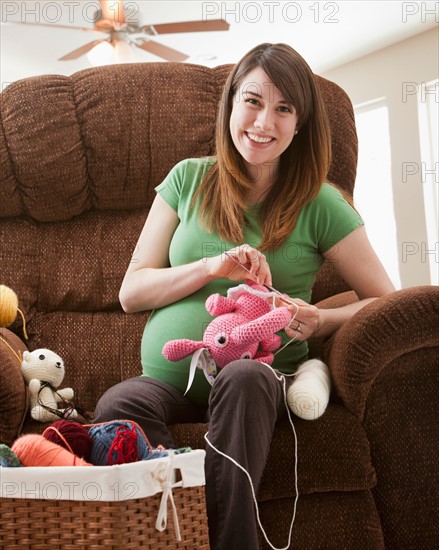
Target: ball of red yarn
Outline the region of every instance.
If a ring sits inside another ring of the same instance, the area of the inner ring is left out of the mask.
[[[81,423],[65,420],[59,420],[50,425],[43,433],[43,435],[46,439],[63,447],[77,456],[88,460],[90,453],[92,444],[92,440],[87,429]]]

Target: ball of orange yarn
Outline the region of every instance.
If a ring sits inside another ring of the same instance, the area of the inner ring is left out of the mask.
[[[70,421],[61,419],[51,424],[43,433],[43,435],[47,440],[57,444],[71,452],[75,455],[88,461],[92,445],[92,439],[88,431],[83,425],[78,422]]]
[[[0,284],[0,327],[6,327],[12,324],[17,316],[18,308],[18,298],[14,291],[8,287]]]
[[[13,452],[19,457],[21,463],[25,466],[92,466],[83,459],[78,457],[62,447],[48,440],[41,435],[35,434],[28,434],[22,436],[15,441],[12,447]]]

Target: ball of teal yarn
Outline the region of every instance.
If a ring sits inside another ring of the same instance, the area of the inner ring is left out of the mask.
[[[108,454],[116,435],[117,428],[121,426],[125,426],[131,430],[133,425],[131,422],[121,421],[116,420],[114,421],[90,427],[89,432],[92,442],[91,450],[89,456],[89,461],[95,465],[108,465]],[[145,438],[140,430],[135,425],[135,429],[137,434],[137,448],[138,460],[143,460],[147,458],[150,453],[150,448]]]
[[[4,444],[0,444],[0,467],[23,467],[18,457],[8,446]]]

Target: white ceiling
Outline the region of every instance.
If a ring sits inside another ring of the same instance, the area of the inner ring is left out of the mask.
[[[139,21],[144,24],[223,18],[231,25],[229,31],[221,32],[162,35],[155,40],[191,55],[187,62],[212,66],[235,62],[252,47],[262,42],[286,42],[302,54],[316,73],[322,73],[335,67],[435,27],[439,16],[433,13],[439,2],[363,1],[254,1],[226,2],[125,0],[129,21]],[[69,1],[65,0],[13,1],[1,0],[1,77],[2,87],[17,79],[41,74],[54,73],[67,75],[91,66],[86,55],[76,60],[60,62],[57,58],[101,36],[97,34],[70,29],[56,28],[56,24],[92,28],[93,11],[98,5],[97,0]],[[162,61],[156,57],[134,47],[133,61]],[[54,23],[52,27],[9,24],[12,21]]]

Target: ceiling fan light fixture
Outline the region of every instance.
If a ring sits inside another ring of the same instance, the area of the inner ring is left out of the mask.
[[[114,59],[113,62],[117,64],[130,63],[134,62],[134,53],[132,45],[124,39],[118,39],[113,44],[113,54]]]
[[[92,66],[95,67],[106,65],[114,63],[115,54],[113,46],[107,41],[103,41],[87,53],[87,57]]]

